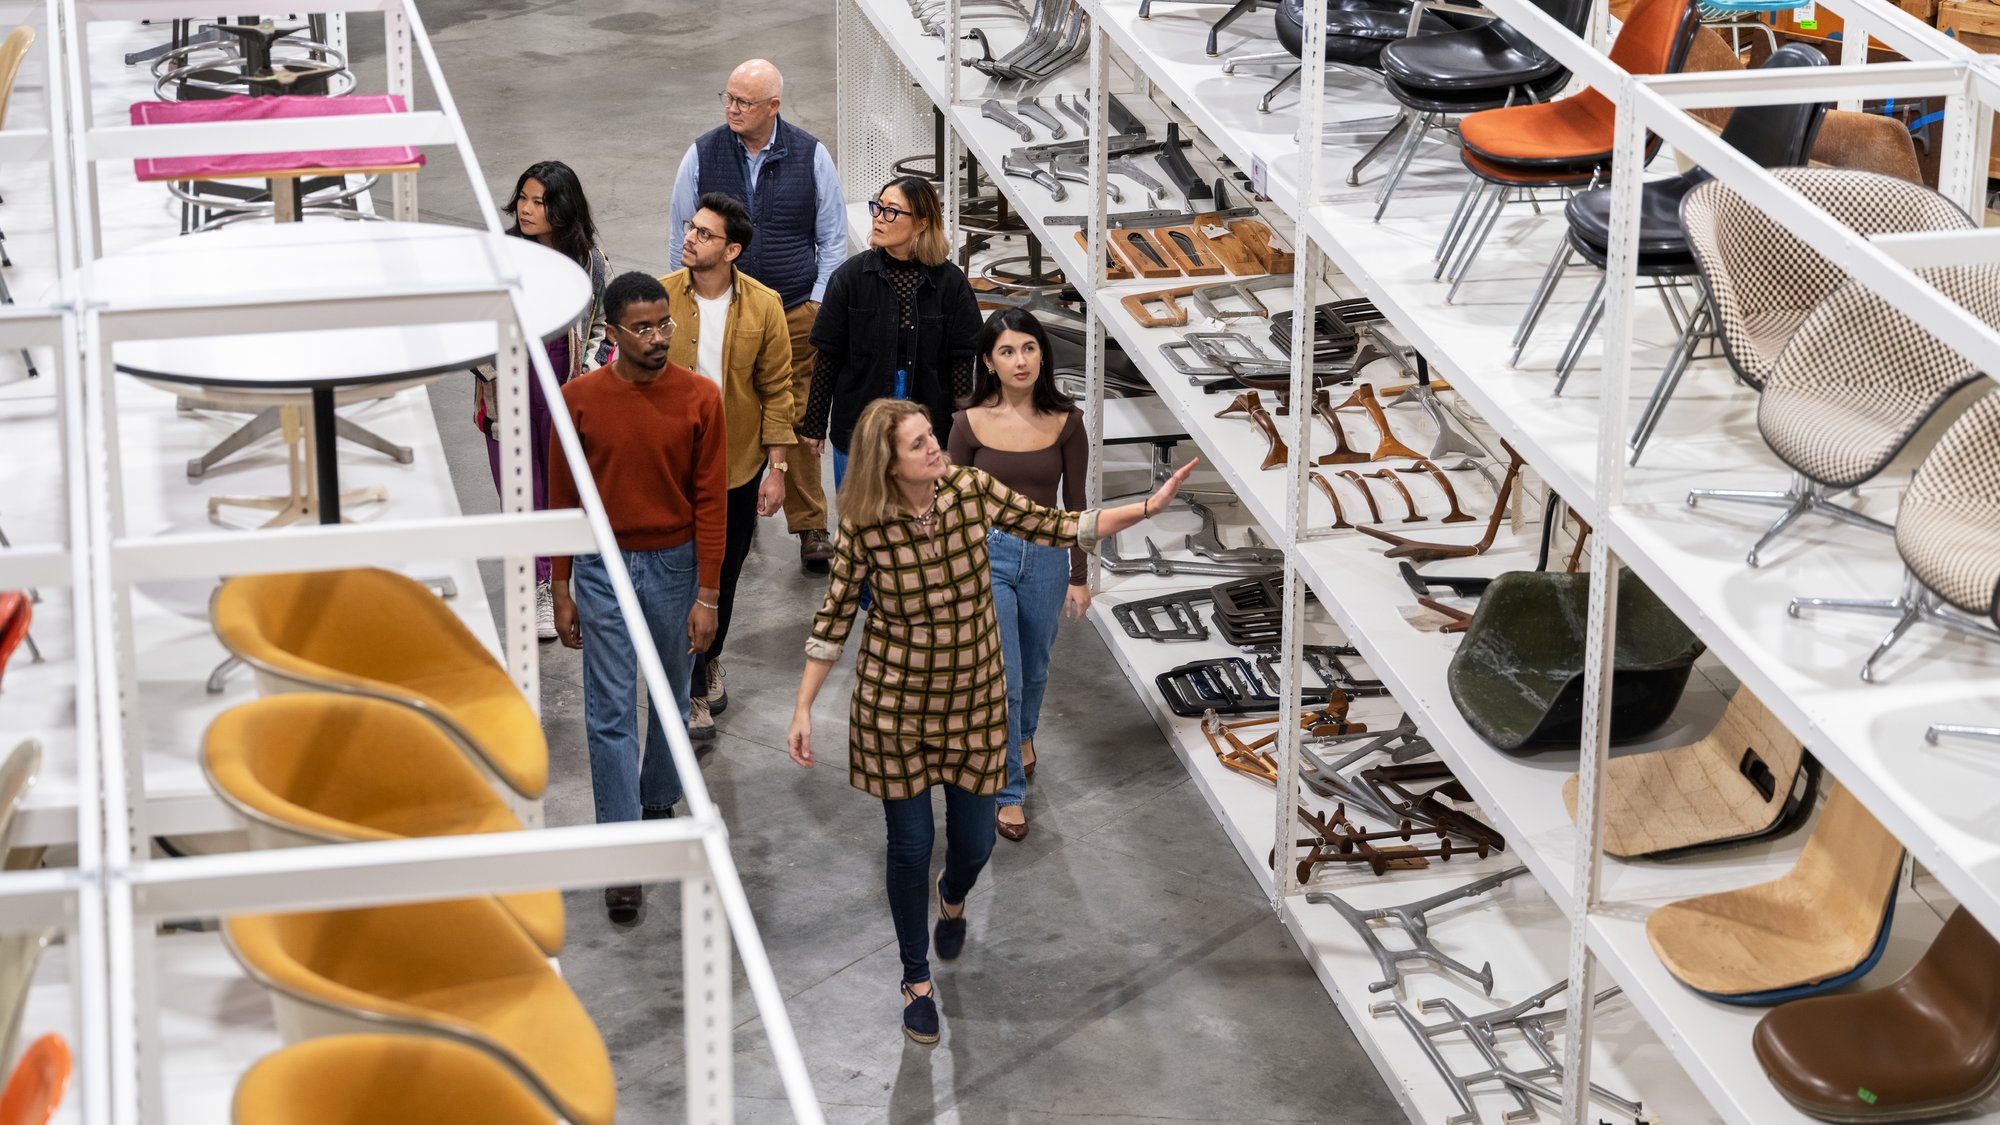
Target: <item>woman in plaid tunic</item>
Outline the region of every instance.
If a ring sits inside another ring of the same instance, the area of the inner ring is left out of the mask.
[[[953,466],[940,449],[923,406],[889,398],[868,405],[855,427],[840,504],[841,522],[829,587],[805,648],[808,658],[789,734],[789,753],[802,767],[816,764],[811,742],[811,707],[848,638],[865,584],[875,599],[863,631],[849,716],[849,767],[852,784],[883,800],[888,831],[887,890],[903,961],[904,1029],[917,1042],[937,1042],[938,1020],[930,985],[928,873],[934,838],[930,785],[945,787],[947,846],[935,940],[939,960],[955,961],[965,941],[964,903],[994,844],[994,798],[1006,780],[1007,719],[1005,677],[985,544],[991,526],[1045,546],[1094,548],[1097,538],[1132,526],[1169,503],[1195,463],[1184,466],[1144,503],[1076,513],[1040,506],[976,469]]]

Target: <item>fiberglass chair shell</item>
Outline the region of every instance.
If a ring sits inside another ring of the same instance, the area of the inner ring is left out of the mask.
[[[1761,393],[1757,424],[1767,443],[1794,471],[1787,490],[1695,489],[1687,495],[1690,506],[1709,498],[1785,508],[1752,548],[1746,561],[1756,567],[1763,547],[1808,512],[1887,533],[1889,524],[1834,503],[1828,497],[1863,483],[1882,470],[1944,399],[1975,376],[1970,366],[1724,184],[1711,180],[1688,193],[1682,204],[1683,221],[1717,316],[1726,353],[1738,374]],[[1850,170],[1795,168],[1770,173],[1861,234],[1972,229],[1971,221],[1950,201],[1929,189],[1888,176]],[[1978,266],[1926,269],[1920,273],[1991,324],[2000,319],[2000,268]]]
[[[405,707],[369,697],[316,693],[288,693],[241,704],[214,719],[204,737],[202,766],[213,789],[247,822],[252,845],[263,848],[523,830],[522,824],[459,749],[430,721]],[[566,925],[559,891],[502,895],[498,898],[548,956],[561,952]]]
[[[1804,999],[1783,1005],[1764,1016],[1753,1033],[1753,1049],[1759,1063],[1778,1091],[1803,1113],[1833,1122],[1914,1121],[1949,1116],[1984,1099],[2000,1082],[2000,946],[1962,906],[1954,911],[1929,949],[1909,972],[1889,986],[1864,992]]]
[[[1477,733],[1502,751],[1526,750],[1549,742],[1567,742],[1573,750],[1581,732],[1588,574],[1517,571],[1501,575],[1489,584],[1448,668],[1447,681],[1452,700]],[[1613,739],[1637,738],[1665,722],[1678,703],[1702,644],[1631,571],[1620,573],[1611,722]]]
[[[1820,817],[1792,869],[1778,879],[1735,890],[1688,899],[1659,908],[1647,919],[1647,938],[1663,966],[1683,984],[1709,998],[1732,1004],[1767,1005],[1828,991],[1862,977],[1878,961],[1887,941],[1903,854],[1901,846],[1845,789],[1834,783]]]
[[[1696,742],[1662,750],[1611,757],[1600,780],[1600,798],[1604,803],[1604,851],[1619,858],[1665,859],[1767,839],[1789,832],[1810,815],[1816,791],[1817,767],[1801,745],[1747,688],[1739,687],[1715,728]],[[1574,821],[1579,778],[1572,774],[1562,792],[1570,816]]]
[[[1919,467],[1902,501],[1894,530],[1896,546],[1906,568],[1903,594],[1894,599],[1795,598],[1788,608],[1795,617],[1804,609],[1831,609],[1894,616],[1897,622],[1861,666],[1861,679],[1873,682],[1876,663],[1919,620],[1988,641],[2000,641],[2000,630],[1987,620],[2000,615],[2000,401],[1988,392],[1953,423]]]
[[[247,576],[227,580],[211,604],[212,624],[225,648],[254,668],[266,692],[297,690],[335,691],[386,699],[423,713],[442,728],[474,762],[498,780],[522,819],[535,824],[548,776],[548,748],[538,718],[500,663],[441,600],[419,583],[383,569],[361,569]]]
[[[284,1048],[258,1060],[237,1084],[232,1107],[233,1125],[380,1125],[392,1122],[420,1122],[424,1125],[559,1125],[555,1114],[507,1068],[477,1048],[449,1040],[400,1035],[340,1035],[313,1039]]]
[[[52,1119],[63,1098],[73,1071],[73,1058],[67,1043],[60,1034],[48,1033],[40,1037],[24,1051],[0,1093],[0,1123],[7,1125],[44,1125]]]
[[[1380,53],[1386,45],[1408,37],[1412,6],[1411,0],[1324,0],[1328,11],[1324,56],[1326,64],[1364,72],[1380,72]],[[1235,66],[1302,58],[1304,38],[1305,0],[1281,0],[1273,16],[1281,53],[1233,58],[1224,66],[1224,74],[1233,73]],[[1267,114],[1274,97],[1299,81],[1302,65],[1282,76],[1259,100],[1258,111]],[[1418,34],[1434,34],[1459,30],[1457,25],[1438,14],[1426,11],[1419,17]]]
[[[287,1042],[354,1031],[431,1035],[476,1045],[506,1065],[572,1125],[611,1125],[615,1115],[615,1081],[604,1042],[581,1003],[534,943],[492,898],[333,911],[230,918],[222,926],[227,946],[249,975],[271,992],[280,1030]]]

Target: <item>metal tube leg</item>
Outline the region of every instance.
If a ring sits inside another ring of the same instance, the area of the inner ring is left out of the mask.
[[[1812,507],[1810,496],[1801,496],[1793,501],[1772,525],[1757,540],[1746,557],[1746,563],[1753,568],[1760,566],[1760,552]]]
[[[1700,340],[1707,336],[1702,327],[1708,323],[1708,307],[1705,303],[1698,306],[1690,318],[1678,346],[1664,369],[1631,439],[1632,451],[1630,463],[1636,465],[1680,380],[1690,365],[1694,350]]]
[[[318,516],[321,524],[338,525],[341,521],[341,501],[338,476],[338,453],[336,441],[336,417],[332,387],[316,387],[311,390],[312,408],[312,442],[316,455],[316,472]]]
[[[1598,282],[1559,361],[1557,382],[1553,394],[1558,397],[1562,394],[1570,377],[1580,360],[1581,354],[1589,339],[1596,329],[1602,314],[1607,276],[1601,274]]]
[[[1559,242],[1555,252],[1512,340],[1516,347],[1509,361],[1510,366],[1516,365],[1541,315],[1552,296],[1554,288],[1566,271],[1574,255],[1568,239],[1565,235]]]
[[[1348,186],[1358,186],[1361,170],[1374,160],[1386,149],[1388,145],[1408,129],[1412,116],[1407,109],[1400,113],[1395,122],[1356,162],[1351,168],[1346,179]]]
[[[1269,114],[1271,104],[1275,97],[1289,87],[1301,81],[1302,66],[1293,70],[1281,78],[1271,87],[1266,91],[1257,104],[1257,112],[1265,114]]]
[[[340,438],[382,453],[403,464],[413,463],[414,455],[410,447],[397,444],[349,419],[336,416],[335,433]]]
[[[1464,216],[1469,202],[1483,192],[1486,182],[1476,177],[1469,179],[1462,192],[1453,214],[1442,234],[1433,255],[1433,260],[1442,263]]]
[[[1912,604],[1907,611],[1891,628],[1863,663],[1859,675],[1864,682],[1875,682],[1874,670],[1877,661],[1891,649],[1923,614],[1922,604]]]
[[[273,407],[259,412],[247,422],[200,457],[188,460],[185,474],[192,480],[197,480],[223,460],[239,452],[253,442],[277,430],[280,422],[280,408]]]
[[[1425,114],[1415,129],[1407,131],[1402,145],[1399,149],[1391,174],[1378,197],[1378,205],[1372,221],[1379,222],[1386,209],[1396,187],[1414,159],[1418,147],[1435,122],[1434,115]]]
[[[1497,194],[1488,216],[1477,237],[1464,251],[1453,274],[1454,279],[1446,297],[1446,303],[1451,304],[1469,272],[1470,268],[1491,232],[1497,225],[1512,189],[1502,187]]]

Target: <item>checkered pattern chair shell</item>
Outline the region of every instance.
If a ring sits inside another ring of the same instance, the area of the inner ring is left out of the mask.
[[[1986,618],[2000,610],[2000,397],[1987,394],[1950,427],[1915,475],[1898,515],[1896,541],[1899,554],[1917,580],[1957,609]]]
[[[1787,343],[1805,316],[1848,278],[1839,268],[1721,181],[1710,181],[1689,192],[1682,204],[1682,226],[1713,301],[1726,354],[1737,374],[1753,387],[1762,390]],[[1829,212],[1835,219],[1866,235],[1970,227],[1969,219],[1941,195],[1892,177],[1848,169],[1777,169],[1772,174]]]
[[[1853,488],[1879,473],[1944,401],[1979,375],[1974,365],[1858,281],[1847,279],[1806,317],[1778,361],[1759,401],[1758,424],[1763,437],[1780,458],[1806,477],[1836,489]],[[1921,269],[1918,274],[1987,323],[2000,325],[2000,266],[1982,265]],[[1971,224],[1952,207],[1965,227]]]

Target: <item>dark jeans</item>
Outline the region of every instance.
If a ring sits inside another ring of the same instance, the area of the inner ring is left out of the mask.
[[[757,493],[766,470],[761,469],[749,482],[727,490],[725,519],[726,535],[719,590],[716,631],[708,649],[695,657],[692,672],[692,683],[697,694],[705,694],[709,662],[721,657],[731,621],[733,601],[741,571],[751,547],[757,523]]]
[[[902,960],[904,982],[911,984],[929,981],[930,898],[930,866],[935,834],[931,789],[917,796],[899,800],[883,799],[887,828],[886,887]],[[947,841],[942,886],[943,899],[956,907],[968,896],[989,857],[995,842],[995,797],[976,796],[952,786],[939,786],[945,795]]]

